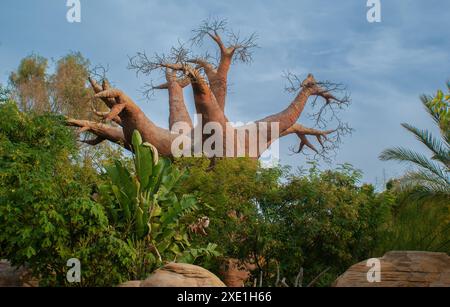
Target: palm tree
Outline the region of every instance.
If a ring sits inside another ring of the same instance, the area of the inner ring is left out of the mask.
[[[435,97],[423,95],[421,98],[422,103],[434,122],[438,126],[440,133],[440,137],[436,137],[429,131],[420,129],[408,124],[402,124],[402,126],[415,136],[418,140],[428,148],[432,155],[430,158],[422,154],[406,148],[398,147],[385,150],[380,156],[380,159],[384,161],[391,160],[410,163],[416,166],[416,170],[407,172],[398,182],[398,188],[402,191],[408,192],[409,196],[413,197],[416,199],[450,202],[450,178],[449,174],[450,162],[450,150],[449,146],[450,132],[450,115],[449,111],[450,95],[444,95],[442,91],[439,91]],[[447,86],[450,93],[450,82]]]

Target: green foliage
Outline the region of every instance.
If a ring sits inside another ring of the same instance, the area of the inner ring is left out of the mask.
[[[427,130],[422,130],[408,124],[402,124],[402,126],[415,136],[432,154],[431,160],[424,155],[405,148],[395,148],[386,150],[380,155],[380,159],[385,160],[392,160],[409,163],[417,167],[417,170],[409,172],[398,181],[398,187],[400,191],[406,191],[413,200],[422,200],[435,201],[442,203],[448,203],[450,196],[450,148],[449,135],[450,131],[449,120],[450,122],[449,112],[450,94],[445,95],[440,89],[434,97],[422,96],[422,102],[426,110],[432,118],[437,126],[441,134],[440,138],[435,137]],[[450,83],[448,86],[450,92]]]
[[[48,72],[47,59],[37,55],[32,55],[22,59],[17,70],[10,75],[10,86],[8,91],[0,86],[0,102],[12,97],[17,103],[21,111],[38,113],[51,112],[55,114],[84,119],[99,120],[92,112],[92,107],[99,111],[108,111],[106,105],[99,99],[93,99],[93,90],[87,83],[90,72],[90,62],[80,52],[71,52],[56,61],[54,72]],[[115,159],[120,159],[129,164],[121,146],[108,142],[103,142],[95,146],[77,144],[80,148],[79,155],[82,159],[82,163],[101,171],[105,162],[109,162]],[[88,139],[90,133],[83,133],[79,139]]]
[[[62,286],[74,285],[66,282],[67,260],[77,257],[81,263],[81,284],[77,286],[91,286],[114,285],[126,280],[144,278],[154,269],[165,261],[193,262],[217,256],[216,244],[194,245],[190,243],[183,218],[197,207],[194,196],[184,195],[178,197],[174,190],[184,176],[184,172],[179,171],[166,159],[159,159],[155,150],[150,144],[143,144],[138,133],[133,135],[133,146],[135,150],[134,163],[135,171],[129,170],[124,161],[115,161],[115,165],[106,167],[108,177],[105,181],[91,164],[80,158],[72,131],[66,127],[64,118],[60,116],[20,112],[14,102],[8,101],[0,104],[0,257],[8,259],[16,266],[26,265],[38,279],[41,285]]]
[[[396,198],[389,194],[377,194],[372,186],[358,184],[362,174],[348,165],[342,165],[337,170],[320,171],[314,163],[309,170],[295,175],[282,168],[262,169],[256,161],[248,159],[229,159],[217,160],[213,169],[208,169],[209,161],[199,159],[184,159],[176,162],[189,167],[190,177],[183,184],[184,192],[195,192],[202,204],[202,214],[210,217],[208,236],[202,239],[218,244],[224,258],[237,258],[248,261],[259,259],[259,265],[263,272],[263,285],[274,285],[276,280],[277,264],[280,268],[280,276],[285,277],[288,284],[293,285],[300,269],[304,267],[304,285],[310,282],[326,268],[331,267],[318,281],[318,285],[328,285],[341,273],[356,262],[368,258],[380,240],[379,231],[387,227],[391,210]],[[217,272],[222,260],[217,258],[215,263],[208,263],[209,267]],[[253,272],[255,277],[259,277],[259,269]]]
[[[56,62],[56,68],[54,73],[48,76],[49,92],[49,98],[51,102],[51,110],[56,113],[78,118],[89,118],[91,113],[92,97],[92,89],[86,85],[89,75],[89,68],[90,64],[88,60],[83,57],[80,52],[75,53],[71,53],[63,57]]]
[[[80,259],[82,266],[82,285],[110,285],[122,281],[127,273],[127,263],[134,253],[126,243],[117,238],[115,231],[110,226],[105,212],[102,206],[91,200],[90,195],[99,179],[93,168],[88,168],[76,161],[77,151],[72,132],[65,126],[63,117],[51,115],[36,115],[19,112],[14,102],[10,101],[0,105],[0,257],[8,259],[15,265],[27,265],[35,276],[39,277],[41,285],[66,285],[67,260],[74,257]]]
[[[22,60],[16,72],[11,73],[9,78],[10,84],[13,90],[14,97],[17,101],[19,106],[22,111],[29,111],[33,110],[37,112],[43,112],[50,111],[50,107],[48,87],[47,76],[46,72],[48,65],[47,59],[34,54],[22,59]]]
[[[90,118],[91,110],[92,90],[87,85],[87,80],[89,76],[89,61],[82,56],[80,52],[68,54],[57,61],[54,73],[47,73],[47,59],[41,56],[35,55],[28,56],[22,60],[16,71],[11,73],[9,80],[13,95],[21,110],[26,112],[33,111],[41,113],[50,111],[56,113],[73,117],[86,118]]]
[[[46,75],[46,71],[48,66],[48,61],[44,57],[37,55],[33,54],[23,59],[20,64],[16,72],[12,73],[10,76],[10,81],[15,85],[28,81],[34,78],[40,78],[44,79]]]
[[[166,261],[193,262],[201,256],[217,256],[216,246],[211,244],[204,248],[196,248],[191,246],[186,228],[182,222],[183,217],[197,209],[196,199],[193,195],[184,194],[179,198],[173,190],[185,176],[185,172],[178,170],[167,158],[159,158],[156,150],[150,143],[143,143],[139,131],[134,131],[132,139],[134,154],[134,172],[130,172],[120,161],[115,161],[114,165],[107,167],[106,171],[110,182],[100,186],[101,201],[106,207],[110,218],[115,228],[119,230],[124,239],[129,239],[129,243],[137,249],[142,257],[137,264],[136,278],[143,278],[158,265]],[[144,262],[146,267],[141,267]]]
[[[55,71],[48,71],[48,60],[41,56],[33,54],[22,59],[17,69],[10,74],[9,79],[9,85],[13,98],[17,103],[21,111],[27,112],[32,111],[40,113],[51,112],[77,118],[90,119],[97,119],[93,114],[91,109],[94,105],[97,111],[106,111],[107,109],[103,102],[93,99],[93,90],[87,82],[90,72],[90,62],[79,52],[72,52],[55,61]]]
[[[378,242],[378,229],[382,228],[394,199],[377,195],[371,185],[358,185],[362,173],[346,164],[341,166],[335,170],[321,171],[313,164],[308,173],[303,172],[297,175],[291,175],[286,183],[281,186],[278,192],[260,201],[260,206],[265,214],[270,217],[271,237],[262,251],[268,265],[266,270],[273,272],[274,268],[269,267],[271,258],[280,265],[280,274],[285,277],[290,285],[294,285],[296,276],[302,267],[304,268],[304,280],[309,283],[313,278],[326,269],[331,268],[318,280],[318,285],[326,285],[330,283],[351,265],[362,259],[366,259]],[[268,274],[266,278],[273,281],[274,276]]]
[[[390,250],[421,250],[425,251],[450,252],[450,200],[450,149],[449,145],[450,121],[449,111],[450,95],[450,84],[446,84],[449,91],[446,95],[440,89],[434,97],[422,96],[421,99],[426,111],[430,115],[440,132],[440,137],[436,137],[429,131],[420,129],[408,124],[401,125],[415,136],[431,153],[431,158],[408,149],[402,148],[388,149],[379,157],[383,160],[392,160],[410,163],[418,168],[414,171],[410,171],[398,180],[394,180],[392,187],[397,193],[397,206],[390,219],[390,226],[384,231],[382,240],[375,253],[380,255],[384,252]]]
[[[450,202],[441,202],[440,200],[418,199],[411,198],[411,191],[398,192],[397,186],[399,180],[391,180],[387,185],[387,189],[380,195],[388,195],[395,200],[390,213],[386,220],[386,227],[381,229],[379,237],[381,238],[373,253],[377,257],[383,255],[385,252],[393,250],[415,250],[435,252],[450,252]]]
[[[281,169],[261,169],[257,161],[247,158],[225,159],[217,159],[213,168],[210,168],[210,161],[205,158],[184,158],[176,161],[178,166],[189,168],[189,179],[184,181],[180,189],[180,193],[192,193],[198,197],[200,204],[200,216],[208,216],[211,224],[207,230],[208,236],[194,238],[204,243],[211,242],[218,244],[220,251],[228,257],[244,259],[249,256],[253,247],[248,242],[248,237],[253,237],[259,220],[259,216],[255,201],[258,196],[277,188],[277,181],[281,174]],[[217,267],[209,267],[217,271],[218,264],[212,265]]]
[[[446,95],[442,90],[438,90],[436,95],[433,97],[427,97],[425,96],[421,98],[425,104],[428,111],[433,118],[438,124],[448,144],[450,129],[450,112],[449,108],[450,98],[450,81],[447,84],[447,91]]]
[[[448,201],[449,171],[449,95],[439,90],[434,97],[423,97],[422,102],[441,132],[441,138],[408,124],[402,125],[429,149],[431,158],[404,148],[389,149],[382,154],[381,159],[408,162],[418,166],[417,170],[389,183],[386,191],[377,194],[373,186],[360,183],[361,172],[346,163],[333,170],[321,171],[313,162],[308,170],[293,174],[282,168],[264,169],[254,160],[245,158],[231,159],[216,159],[212,168],[210,160],[198,158],[178,160],[174,163],[160,156],[151,144],[143,143],[137,130],[132,137],[133,156],[128,158],[111,146],[94,150],[79,149],[72,133],[65,125],[63,117],[49,114],[43,111],[80,116],[86,114],[91,92],[85,85],[89,63],[79,54],[71,54],[58,61],[55,75],[46,75],[47,61],[39,56],[26,57],[11,76],[12,94],[0,85],[0,258],[9,259],[15,265],[27,265],[41,281],[41,285],[66,285],[67,259],[78,258],[82,264],[82,286],[113,285],[125,280],[145,278],[151,271],[168,261],[196,263],[217,272],[225,257],[258,262],[254,277],[259,277],[262,269],[263,285],[275,285],[277,268],[288,284],[293,285],[300,270],[304,270],[303,284],[307,284],[327,268],[317,281],[318,286],[328,285],[352,264],[374,256],[380,256],[390,250],[417,250],[450,252],[450,205]],[[206,237],[190,233],[188,226],[199,216],[208,216],[210,221]],[[19,109],[11,99],[17,97]]]
[[[450,203],[443,204],[439,203],[415,201],[411,202],[410,199],[399,196],[396,201],[397,205],[388,222],[388,226],[380,234],[381,239],[374,252],[374,256],[382,256],[385,252],[393,250],[414,250],[450,253]]]

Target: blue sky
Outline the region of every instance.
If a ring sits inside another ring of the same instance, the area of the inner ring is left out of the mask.
[[[281,1],[255,0],[239,1],[171,0],[81,0],[82,23],[67,23],[65,0],[1,0],[0,5],[0,82],[6,84],[9,73],[16,68],[22,58],[34,52],[50,59],[57,59],[71,51],[79,51],[94,64],[109,66],[108,77],[113,83],[133,97],[151,119],[166,127],[168,112],[166,93],[158,93],[150,103],[142,99],[141,88],[150,79],[143,77],[137,78],[134,72],[127,70],[128,57],[145,50],[149,54],[166,51],[180,39],[186,41],[191,35],[191,30],[208,17],[226,18],[232,28],[244,34],[258,32],[258,45],[252,65],[235,65],[229,75],[232,86],[227,105],[227,114],[232,121],[250,121],[281,110],[290,102],[291,95],[283,91],[285,81],[281,76],[286,69],[304,75],[311,71],[317,78],[341,82],[347,85],[352,97],[352,106],[341,115],[356,131],[345,139],[333,163],[324,167],[333,167],[340,163],[349,162],[364,171],[364,181],[380,184],[384,178],[401,175],[406,168],[395,163],[378,161],[378,155],[385,148],[399,145],[421,150],[414,138],[401,128],[400,123],[407,122],[420,127],[428,127],[432,125],[422,108],[418,98],[421,93],[433,93],[438,88],[443,88],[450,77],[450,42],[449,38],[450,20],[450,2],[446,0],[382,0],[382,23],[368,23],[366,19],[366,0],[285,0]],[[297,166],[305,165],[305,156],[290,156],[289,147],[297,143],[297,139],[293,136],[281,140],[282,163]],[[308,124],[306,117],[302,116],[299,122]]]

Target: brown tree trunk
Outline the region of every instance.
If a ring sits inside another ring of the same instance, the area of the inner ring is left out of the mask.
[[[223,153],[231,152],[226,147],[226,139],[231,130],[234,140],[232,152],[236,155],[238,147],[245,148],[245,156],[250,154],[250,135],[246,132],[246,138],[241,141],[237,139],[239,129],[227,130],[228,119],[224,111],[227,94],[228,73],[236,53],[244,59],[248,56],[247,49],[252,46],[251,40],[243,41],[236,40],[234,44],[226,46],[217,32],[221,27],[216,25],[215,27],[206,27],[202,31],[216,43],[220,52],[220,58],[217,67],[202,58],[198,58],[170,63],[164,57],[155,62],[150,62],[145,55],[137,65],[138,70],[147,71],[161,69],[165,71],[167,82],[153,89],[168,90],[169,110],[169,129],[173,128],[176,123],[182,122],[186,124],[189,129],[193,129],[193,124],[185,104],[183,89],[190,85],[192,89],[196,113],[202,116],[202,129],[209,123],[213,122],[219,124],[223,131]],[[131,137],[134,130],[138,130],[142,136],[143,140],[154,145],[162,156],[172,157],[172,144],[179,134],[160,127],[153,123],[132,100],[120,90],[112,89],[106,79],[101,85],[92,79],[88,79],[95,93],[95,97],[101,99],[111,111],[103,112],[92,111],[105,121],[113,121],[113,125],[82,120],[68,119],[68,125],[79,127],[81,132],[92,132],[97,137],[84,142],[94,145],[106,140],[123,145],[130,150]],[[291,134],[297,135],[300,140],[299,152],[306,146],[314,151],[319,152],[307,138],[313,135],[322,146],[327,136],[337,130],[322,131],[305,127],[297,123],[310,97],[321,97],[326,101],[325,107],[335,102],[344,102],[337,99],[310,74],[298,87],[296,98],[284,109],[280,112],[256,121],[259,143],[260,133],[267,135],[263,143],[268,148],[276,139]],[[272,135],[271,127],[272,123],[278,124],[279,134]],[[261,131],[260,123],[265,123],[268,131]],[[202,135],[202,142],[208,139],[209,135]],[[264,150],[258,149],[256,157],[260,156]]]

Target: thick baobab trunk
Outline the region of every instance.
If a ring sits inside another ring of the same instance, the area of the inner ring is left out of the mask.
[[[97,98],[101,99],[110,110],[109,112],[93,112],[104,121],[111,122],[111,125],[84,120],[68,119],[68,125],[80,127],[80,132],[92,132],[97,137],[84,142],[94,145],[106,140],[122,145],[130,150],[131,137],[134,130],[138,130],[144,141],[153,144],[162,156],[172,157],[172,143],[180,136],[191,138],[191,144],[194,144],[195,129],[207,130],[208,125],[209,132],[202,134],[201,141],[206,143],[212,132],[209,123],[214,123],[222,129],[222,142],[214,145],[223,147],[221,153],[237,155],[243,147],[246,155],[251,155],[252,134],[246,130],[247,126],[239,128],[230,128],[229,122],[224,110],[228,88],[228,73],[235,57],[243,61],[248,61],[251,57],[249,49],[256,46],[253,41],[254,36],[243,40],[234,35],[231,43],[226,46],[218,32],[224,30],[222,22],[211,25],[205,23],[196,33],[197,41],[209,36],[216,44],[220,53],[219,61],[216,65],[201,57],[187,57],[188,52],[183,49],[177,50],[170,56],[157,57],[155,61],[149,60],[144,53],[130,60],[130,66],[140,72],[149,73],[154,70],[164,70],[166,78],[165,83],[152,88],[156,90],[167,90],[169,103],[169,130],[160,127],[153,123],[131,99],[120,90],[111,88],[107,81],[103,81],[102,86],[92,79],[89,80]],[[308,136],[314,136],[322,147],[328,136],[338,130],[322,131],[305,127],[297,123],[310,97],[321,97],[325,102],[319,112],[335,103],[342,104],[346,101],[336,99],[331,92],[330,88],[319,82],[310,74],[301,83],[297,78],[294,87],[297,92],[294,100],[282,111],[256,121],[258,144],[263,143],[263,147],[258,146],[255,157],[259,157],[267,147],[279,138],[291,134],[297,135],[300,140],[299,153],[306,146],[316,152],[319,152],[308,139]],[[184,89],[189,86],[192,90],[196,113],[202,117],[202,125],[194,128],[185,103]],[[182,122],[189,131],[171,131],[176,124]],[[272,124],[277,124],[278,133],[272,133]],[[229,145],[226,140],[232,136],[233,142]],[[239,138],[241,130],[244,130],[244,138]]]
[[[82,132],[90,132],[96,135],[96,138],[85,142],[92,145],[98,144],[105,139],[121,145],[130,150],[131,137],[134,130],[138,130],[145,141],[154,145],[162,155],[172,157],[171,144],[178,135],[153,123],[131,99],[120,90],[112,89],[107,86],[99,87],[96,82],[91,82],[96,93],[95,97],[100,98],[110,107],[110,112],[96,113],[106,120],[114,121],[118,126],[111,126],[101,123],[83,120],[68,119],[69,125],[80,127]],[[305,80],[304,85],[296,97],[286,109],[278,113],[257,121],[256,123],[267,122],[267,147],[278,138],[291,134],[296,134],[301,141],[300,150],[306,145],[317,152],[316,148],[307,140],[306,135],[315,136],[321,143],[321,138],[336,131],[334,130],[322,131],[305,127],[296,122],[311,95],[317,95],[318,90],[315,85],[313,76],[311,75]],[[226,142],[226,125],[228,121],[223,112],[218,105],[212,92],[205,81],[196,79],[191,81],[197,113],[203,115],[203,125],[212,122],[219,123],[224,129],[223,153],[227,153]],[[183,88],[178,81],[173,80],[164,85],[157,88],[169,90],[169,102],[170,116],[169,125],[171,129],[176,122],[186,122],[192,129],[192,122],[184,103]],[[250,137],[247,133],[243,144],[237,137],[237,129],[233,129],[234,139],[233,153],[239,153],[238,148],[245,147],[245,155],[250,154]],[[270,123],[279,123],[279,135],[271,138]],[[263,152],[258,152],[256,156],[260,156]]]
[[[181,80],[176,79],[176,74],[173,70],[167,69],[166,73],[166,77],[167,83],[166,83],[155,88],[158,89],[167,89],[169,94],[169,129],[173,129],[172,128],[176,122],[182,122],[186,123],[189,127],[193,127],[191,118],[186,107],[184,100],[183,89],[190,84],[189,78],[184,78]]]

